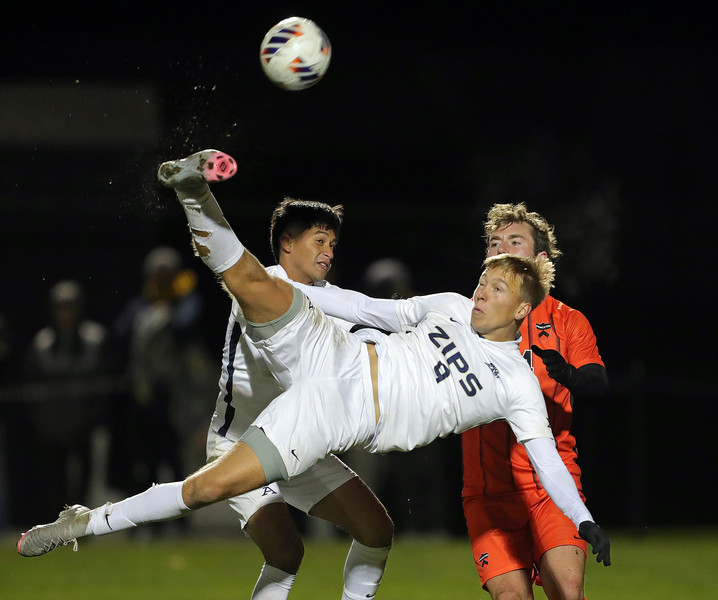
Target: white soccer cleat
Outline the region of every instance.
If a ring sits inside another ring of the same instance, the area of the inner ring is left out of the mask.
[[[60,546],[64,546],[75,541],[75,551],[77,547],[77,538],[85,535],[89,521],[90,509],[81,505],[73,505],[60,512],[58,519],[52,523],[35,526],[22,535],[17,544],[18,554],[27,557],[41,556]]]
[[[207,149],[195,153],[185,158],[164,162],[159,166],[157,174],[159,181],[165,186],[176,189],[184,189],[196,187],[209,183],[223,181],[232,177],[237,171],[236,161],[226,153],[212,149]]]

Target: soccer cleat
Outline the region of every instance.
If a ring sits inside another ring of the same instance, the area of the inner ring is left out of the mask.
[[[176,189],[185,189],[200,186],[208,183],[222,181],[230,178],[236,173],[237,167],[236,162],[230,155],[217,150],[207,149],[195,153],[185,158],[164,162],[159,166],[157,174],[159,181],[165,186]]]
[[[60,546],[75,542],[75,551],[77,547],[77,538],[86,535],[87,528],[89,521],[90,509],[81,505],[73,505],[60,512],[58,519],[52,523],[35,526],[22,535],[17,544],[18,554],[27,557],[31,557],[43,555]]]

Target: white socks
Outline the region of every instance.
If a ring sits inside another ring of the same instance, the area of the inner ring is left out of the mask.
[[[366,546],[354,540],[347,556],[344,569],[344,588],[341,600],[365,600],[373,598],[377,591],[382,579],[391,547],[374,548]]]
[[[182,498],[182,491],[183,481],[163,484],[154,485],[146,491],[116,503],[108,503],[91,511],[88,526],[87,534],[102,535],[134,527],[143,523],[167,520],[178,518],[190,510],[185,504]]]
[[[287,573],[279,569],[265,563],[261,571],[250,600],[286,600],[295,581],[296,575]]]
[[[208,185],[196,188],[175,190],[184,209],[196,247],[202,259],[216,274],[220,274],[238,261],[244,252],[243,246],[230,226],[225,219],[221,210]]]
[[[374,597],[381,582],[391,547],[375,548],[367,547],[354,540],[349,550],[344,569],[344,586],[342,600],[366,600]],[[290,574],[265,563],[250,600],[286,600],[297,575]]]

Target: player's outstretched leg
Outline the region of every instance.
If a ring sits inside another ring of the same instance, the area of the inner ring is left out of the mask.
[[[186,158],[164,162],[158,167],[157,176],[161,184],[174,189],[188,220],[196,252],[215,273],[220,273],[232,266],[239,258],[243,252],[243,248],[225,219],[221,210],[209,187],[209,183],[226,180],[236,173],[237,167],[235,160],[227,154],[218,150],[208,149],[194,153]]]
[[[165,186],[176,189],[193,188],[204,184],[223,181],[232,177],[236,172],[237,168],[236,161],[226,153],[212,149],[207,149],[192,154],[186,158],[164,162],[159,166],[157,174],[159,181]]]
[[[22,535],[17,544],[18,553],[26,557],[40,556],[49,552],[59,546],[63,546],[76,541],[78,537],[86,535],[91,510],[81,505],[73,505],[60,512],[58,519],[52,523],[35,526]]]

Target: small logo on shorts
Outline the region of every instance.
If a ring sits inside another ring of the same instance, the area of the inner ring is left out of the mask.
[[[299,458],[297,454],[296,453],[295,449],[293,449],[292,448],[291,453],[298,461],[299,459]]]
[[[481,567],[485,568],[489,563],[489,554],[487,553],[482,553],[479,557],[478,561]]]

